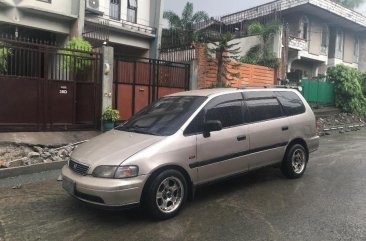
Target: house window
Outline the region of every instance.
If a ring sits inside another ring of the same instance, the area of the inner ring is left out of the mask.
[[[358,63],[359,61],[359,40],[357,36],[355,36],[354,45],[354,52],[355,62]]]
[[[120,20],[120,0],[110,0],[110,13],[109,15],[111,19]]]
[[[343,31],[339,30],[337,30],[337,50],[342,52],[343,50],[343,46],[344,36]]]
[[[339,59],[343,59],[343,54],[344,38],[344,34],[342,30],[338,29],[336,33],[336,58]]]
[[[326,47],[328,46],[329,32],[327,25],[324,24],[322,27],[322,41],[321,45],[322,47]]]
[[[135,23],[137,22],[137,0],[128,0],[127,17],[127,21]]]
[[[300,38],[301,38],[305,40],[309,40],[309,21],[307,17],[305,16],[303,16],[300,21]]]

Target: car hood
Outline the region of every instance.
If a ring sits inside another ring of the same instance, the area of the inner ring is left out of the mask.
[[[84,143],[74,150],[71,156],[72,159],[89,165],[93,167],[100,165],[120,165],[122,162],[136,153],[165,138],[164,137],[135,133],[113,130],[111,130],[92,139],[85,143]]]

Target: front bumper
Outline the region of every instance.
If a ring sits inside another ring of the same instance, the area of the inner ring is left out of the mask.
[[[69,194],[82,201],[95,205],[105,207],[118,207],[134,205],[139,203],[144,185],[148,177],[147,175],[143,175],[132,178],[124,179],[114,179],[98,178],[88,175],[82,176],[74,172],[66,165],[62,169],[63,187]]]

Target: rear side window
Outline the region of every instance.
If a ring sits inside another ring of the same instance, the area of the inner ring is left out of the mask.
[[[283,107],[284,111],[287,116],[291,116],[301,114],[305,112],[305,107],[302,101],[296,93],[289,91],[275,91],[275,94]]]
[[[249,115],[249,121],[252,122],[257,122],[272,119],[279,118],[283,116],[282,111],[280,105],[277,100],[277,99],[272,98],[270,99],[265,99],[249,100],[245,101],[246,104],[248,109]]]

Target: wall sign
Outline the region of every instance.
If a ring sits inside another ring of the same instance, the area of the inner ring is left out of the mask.
[[[68,93],[67,88],[67,86],[60,86],[59,94],[67,94]]]

